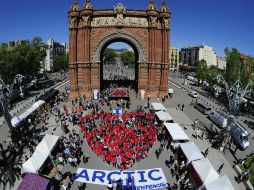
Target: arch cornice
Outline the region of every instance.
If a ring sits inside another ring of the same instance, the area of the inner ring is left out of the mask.
[[[138,62],[142,63],[147,62],[147,53],[144,48],[144,47],[140,41],[129,34],[125,32],[122,32],[118,31],[120,32],[115,32],[108,34],[107,35],[103,37],[103,39],[98,42],[92,54],[94,63],[99,62],[100,62],[100,57],[102,49],[108,44],[113,41],[118,41],[116,40],[123,41],[127,41],[130,43],[137,49],[138,53]]]

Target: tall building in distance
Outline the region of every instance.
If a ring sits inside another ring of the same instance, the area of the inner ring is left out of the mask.
[[[217,63],[216,54],[213,50],[212,47],[210,47],[206,45],[202,45],[198,46],[190,46],[182,48],[181,47],[180,54],[180,62],[185,65],[193,66],[197,66],[196,65],[197,62],[202,60],[203,59],[207,62],[207,66],[209,67],[213,65],[217,66]]]
[[[61,44],[57,42],[56,43],[53,39],[49,39],[47,43],[48,46],[47,53],[44,63],[44,70],[47,71],[52,71],[53,65],[53,58],[56,56],[62,55],[66,54],[69,50],[69,48],[67,44],[68,43]]]
[[[8,49],[12,49],[17,47],[21,45],[23,43],[29,42],[26,40],[16,40],[14,41],[10,41],[7,43],[8,47]]]
[[[169,57],[170,61],[169,68],[171,70],[178,71],[179,63],[179,51],[178,49],[174,47],[170,47]]]
[[[218,69],[222,70],[226,70],[226,64],[227,66],[226,58],[221,56],[217,56],[217,65]]]

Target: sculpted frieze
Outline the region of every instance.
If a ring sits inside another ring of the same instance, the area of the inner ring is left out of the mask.
[[[70,28],[74,28],[76,23],[77,23],[78,19],[77,21],[77,17],[69,17],[69,26]]]
[[[164,27],[167,29],[171,28],[170,27],[170,19],[163,18]]]
[[[116,17],[97,17],[93,18],[91,25],[93,27],[98,27],[115,26],[120,25],[124,26],[137,27],[148,27],[148,22],[146,18],[128,17],[122,17],[124,16],[120,14]]]

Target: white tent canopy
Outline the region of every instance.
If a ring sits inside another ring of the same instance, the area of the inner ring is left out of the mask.
[[[156,114],[160,121],[173,121],[173,119],[171,115],[166,112],[162,111],[158,111],[157,113],[156,111]]]
[[[235,190],[235,189],[226,175],[223,176],[215,180],[203,185],[202,190]]]
[[[217,172],[213,167],[209,160],[206,158],[204,158],[199,160],[193,161],[192,160],[191,164],[198,175],[202,182],[203,183],[207,183],[215,180],[219,178],[219,174]]]
[[[40,100],[35,103],[27,110],[19,116],[19,119],[22,120],[26,118],[39,108],[44,104],[45,104],[45,101],[41,100]]]
[[[56,144],[59,138],[59,136],[50,135],[46,135],[43,139],[37,146],[31,158],[29,159],[22,165],[24,172],[37,173],[38,171],[44,163],[47,158],[51,153],[52,150]]]
[[[23,113],[17,117],[14,117],[11,121],[13,127],[16,127],[21,121],[25,119],[29,116],[35,111],[43,105],[45,104],[45,101],[41,100],[40,100],[35,103],[28,109]]]
[[[37,145],[36,150],[36,151],[45,153],[49,155],[56,144],[59,138],[59,136],[50,135],[46,134],[45,136],[39,144]]]
[[[185,143],[181,143],[180,146],[181,149],[187,159],[187,163],[190,163],[191,161],[198,160],[204,158],[204,157],[194,142],[189,142]]]
[[[154,111],[164,111],[167,109],[162,105],[164,104],[153,102],[151,104]]]
[[[46,101],[40,100],[37,101],[37,102],[32,105],[32,107],[34,107],[38,109],[39,108],[46,103],[44,102]]]
[[[17,126],[21,121],[18,117],[15,117],[11,119],[11,123],[13,127]]]
[[[39,172],[38,171],[44,163],[46,160],[48,156],[48,154],[44,154],[41,152],[39,152],[35,151],[30,159],[28,159],[23,165],[22,163],[22,167],[24,171],[24,172],[35,173]]]
[[[164,125],[167,129],[171,136],[173,140],[189,140],[187,141],[191,140],[189,138],[183,130],[179,124],[175,123],[164,123]]]

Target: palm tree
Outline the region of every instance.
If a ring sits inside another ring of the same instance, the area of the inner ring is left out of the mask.
[[[0,154],[0,188],[4,190],[7,189],[9,189],[14,186],[15,182],[20,179],[21,170],[20,168],[22,164],[22,159],[21,161],[22,154],[15,152],[11,151],[14,149],[6,149],[4,150],[2,143],[0,146],[1,151]],[[9,187],[8,185],[9,183]]]

